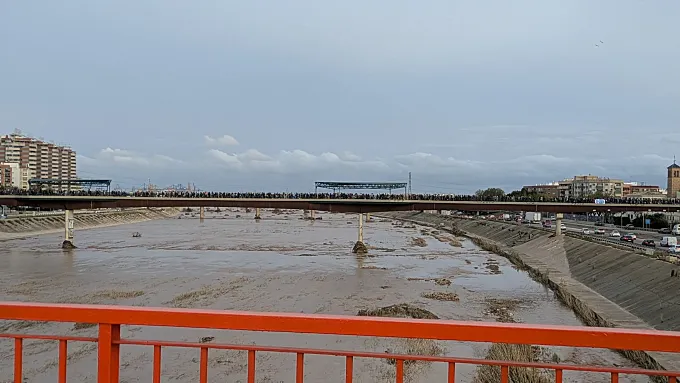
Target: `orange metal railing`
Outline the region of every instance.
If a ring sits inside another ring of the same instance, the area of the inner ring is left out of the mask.
[[[296,382],[301,383],[304,379],[304,355],[325,355],[345,358],[345,382],[352,382],[354,357],[396,360],[396,383],[404,382],[404,362],[412,360],[444,363],[448,365],[448,383],[455,382],[457,364],[465,364],[501,366],[501,383],[508,383],[510,367],[524,367],[554,370],[555,382],[562,382],[563,371],[585,371],[611,374],[611,382],[618,382],[619,374],[631,374],[667,377],[669,382],[677,383],[680,371],[653,370],[596,366],[515,362],[448,357],[312,349],[247,345],[176,342],[130,339],[120,339],[120,325],[165,326],[172,327],[336,335],[431,339],[442,340],[616,349],[680,353],[680,332],[631,330],[627,329],[555,326],[435,320],[414,320],[389,318],[246,312],[113,306],[47,304],[32,303],[0,302],[0,319],[36,321],[92,323],[99,324],[98,338],[19,334],[0,334],[0,338],[14,338],[14,383],[21,383],[23,366],[23,342],[30,339],[53,340],[59,343],[58,382],[66,383],[68,342],[98,342],[98,383],[119,383],[120,345],[137,345],[153,347],[153,382],[159,383],[161,378],[161,351],[163,347],[195,348],[200,350],[199,370],[201,383],[208,382],[208,354],[210,349],[221,349],[247,351],[247,382],[255,383],[255,357],[257,352],[296,353]]]

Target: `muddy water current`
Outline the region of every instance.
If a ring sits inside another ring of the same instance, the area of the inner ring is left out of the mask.
[[[253,213],[225,212],[207,213],[204,222],[188,217],[97,229],[76,231],[76,251],[60,251],[61,235],[50,235],[0,242],[0,300],[151,306],[355,315],[358,311],[405,303],[430,311],[443,319],[478,321],[510,320],[527,323],[581,325],[573,313],[554,298],[553,293],[512,267],[506,259],[482,250],[463,238],[457,247],[453,235],[418,226],[411,227],[376,218],[364,225],[364,236],[370,255],[358,258],[349,251],[357,237],[357,215],[317,214],[323,220],[301,221],[302,212],[262,213],[262,221],[252,220]],[[485,358],[490,345],[455,342],[416,342],[399,339],[260,333],[122,326],[123,338],[247,344],[400,353],[416,350],[440,355]],[[57,372],[57,343],[47,341],[25,341],[23,365],[27,382],[55,382]],[[196,382],[199,376],[199,350],[163,349],[163,381]],[[543,349],[542,361],[602,365],[633,366],[613,351],[564,348]],[[209,381],[246,382],[247,355],[242,352],[215,350],[209,351]],[[121,346],[121,382],[151,381],[153,348],[137,346]],[[257,382],[291,382],[295,380],[295,355],[259,353],[256,364]],[[82,324],[13,322],[0,322],[0,333],[64,334],[78,336],[96,336],[98,328]],[[96,382],[96,345],[84,343],[69,344],[68,382]],[[308,355],[305,359],[305,382],[344,382],[344,358]],[[386,360],[357,359],[354,363],[355,382],[394,382],[394,366]],[[446,366],[434,363],[416,363],[405,366],[408,382],[446,382]],[[0,339],[0,382],[12,381],[13,345],[11,341]],[[609,382],[609,377],[598,374],[565,373],[565,382]],[[457,366],[457,382],[472,382],[476,373],[476,366]],[[424,297],[432,293],[456,294],[457,302]],[[645,382],[647,378],[624,376],[620,381]],[[142,238],[132,238],[132,232],[141,232]]]

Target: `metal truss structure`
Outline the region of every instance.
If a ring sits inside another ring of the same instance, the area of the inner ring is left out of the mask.
[[[407,183],[385,182],[335,182],[319,181],[315,183],[315,192],[318,192],[318,188],[333,190],[334,193],[340,190],[389,190],[390,192],[395,189],[403,189],[406,193]]]

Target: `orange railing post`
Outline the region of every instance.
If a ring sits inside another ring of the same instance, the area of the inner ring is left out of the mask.
[[[23,383],[23,338],[15,338],[14,354],[14,383]]]
[[[99,323],[98,350],[98,383],[119,383],[120,346],[118,343],[120,340],[120,325],[116,324]]]

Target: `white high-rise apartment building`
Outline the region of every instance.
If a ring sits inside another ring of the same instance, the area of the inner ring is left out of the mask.
[[[50,143],[30,137],[23,136],[19,131],[0,137],[0,163],[11,164],[17,164],[21,170],[21,183],[13,186],[28,189],[28,180],[35,178],[42,179],[59,179],[63,180],[76,179],[76,154],[71,148]]]

